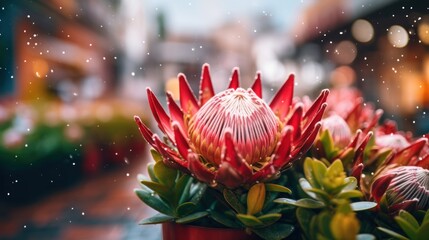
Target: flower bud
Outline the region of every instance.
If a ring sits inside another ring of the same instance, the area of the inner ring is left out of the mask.
[[[356,239],[356,235],[359,233],[360,225],[359,221],[356,217],[354,212],[345,213],[341,212],[336,212],[332,219],[330,226],[332,234],[334,235],[335,239],[348,240],[352,240]]]

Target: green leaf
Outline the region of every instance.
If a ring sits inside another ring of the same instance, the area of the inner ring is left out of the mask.
[[[282,215],[278,213],[270,213],[272,214],[267,214],[257,217],[262,223],[266,226],[270,225],[274,223],[280,219]]]
[[[185,217],[180,218],[176,220],[176,224],[177,223],[183,224],[192,222],[202,218],[208,216],[209,213],[206,211],[202,211],[204,212],[197,212],[192,214]]]
[[[173,220],[174,218],[174,217],[159,213],[157,213],[157,214],[151,217],[144,219],[139,222],[139,224],[143,225],[150,224],[157,224]]]
[[[395,239],[404,240],[409,240],[408,238],[389,229],[381,227],[378,227],[376,228],[383,232],[395,238]]]
[[[139,198],[146,204],[150,207],[161,213],[163,213],[170,216],[174,216],[173,210],[162,200],[151,192],[141,189],[135,189],[134,191]]]
[[[317,195],[312,191],[309,191],[309,189],[320,189],[318,188],[313,188],[309,181],[308,180],[304,178],[300,178],[299,181],[299,183],[303,191],[309,196],[315,199],[318,199]]]
[[[294,230],[294,226],[292,225],[287,224],[283,223],[276,223],[266,228],[252,229],[252,233],[253,232],[262,238],[268,240],[277,240],[286,239]]]
[[[152,149],[154,148],[150,149],[150,154],[151,152],[152,157],[155,161],[156,162],[162,161],[163,159],[162,155],[154,149]]]
[[[182,217],[188,215],[195,210],[197,206],[192,202],[186,202],[180,205],[176,208],[176,212],[178,217]]]
[[[193,191],[193,196],[192,194],[191,202],[198,204],[201,199],[204,195],[207,188],[207,185],[203,183],[198,183],[193,185],[195,187],[195,191]]]
[[[327,168],[325,164],[321,161],[317,160],[313,160],[312,162],[313,172],[315,179],[317,183],[317,186],[312,186],[320,189],[323,184],[323,180],[327,172]]]
[[[377,203],[373,202],[365,201],[361,201],[359,202],[355,202],[351,203],[352,210],[355,211],[359,211],[368,210],[373,208],[377,206]]]
[[[147,168],[150,179],[154,182],[159,182],[159,180],[156,176],[154,170],[154,165],[155,164],[151,163],[149,164],[148,164]]]
[[[304,191],[308,194],[309,193],[315,193],[316,195],[316,200],[320,200],[326,203],[329,202],[330,202],[330,198],[331,198],[328,193],[327,194],[324,190],[313,188],[309,188],[311,189],[307,189]]]
[[[428,237],[429,235],[429,222],[427,221],[425,221],[425,223],[424,221],[420,227],[417,232],[416,239],[424,239]]]
[[[149,181],[142,181],[141,183],[146,186],[152,190],[160,196],[165,199],[172,203],[173,199],[172,199],[174,192],[167,186],[163,185],[160,183]]]
[[[244,205],[242,204],[237,196],[234,192],[228,189],[224,189],[223,194],[223,195],[225,199],[232,208],[238,213],[245,213],[246,209]]]
[[[345,180],[345,184],[342,188],[343,191],[354,190],[356,189],[357,185],[357,179],[354,177],[346,177]]]
[[[303,208],[297,208],[296,212],[296,216],[300,226],[302,230],[304,235],[308,237],[306,238],[310,238],[310,223],[312,219],[315,215],[315,213],[311,210]]]
[[[307,198],[296,200],[291,199],[287,198],[279,198],[275,200],[275,202],[283,204],[287,204],[292,205],[299,207],[307,208],[312,209],[317,209],[325,207],[325,204],[322,202]]]
[[[398,216],[403,219],[411,225],[414,230],[415,233],[420,226],[420,225],[416,219],[415,219],[413,215],[412,215],[408,212],[404,210],[400,210]]]
[[[266,188],[267,191],[276,192],[286,193],[290,194],[293,192],[290,189],[284,186],[276,184],[271,183],[267,183],[265,184]]]
[[[417,229],[413,227],[411,223],[410,223],[405,219],[399,216],[397,216],[396,215],[395,220],[401,228],[406,234],[409,238],[414,239],[416,239],[417,233]]]
[[[329,131],[328,130],[324,130],[326,131],[323,131],[320,137],[320,140],[322,144],[326,154],[328,155],[328,158],[332,158],[335,152],[334,151],[334,143],[331,135]]]
[[[346,190],[348,191],[343,191],[338,194],[337,197],[338,198],[348,199],[353,198],[359,198],[363,196],[362,192],[358,190]]]
[[[429,210],[426,210],[426,212],[423,219],[422,224],[426,222],[429,222]]]
[[[225,214],[217,212],[218,211],[210,211],[210,213],[209,217],[210,217],[217,222],[230,228],[239,228],[244,227],[237,223],[232,219]]]
[[[183,174],[178,180],[176,183],[175,192],[176,198],[176,202],[178,202],[178,204],[181,204],[189,200],[190,196],[190,190],[193,180],[189,175],[185,174]]]
[[[311,158],[307,157],[304,162],[303,166],[305,178],[309,183],[312,187],[319,188],[320,188],[320,185],[316,180],[314,173],[313,165],[312,162],[315,161]]]
[[[371,234],[367,234],[366,233],[362,234],[358,234],[357,236],[357,240],[376,240],[375,236]]]
[[[331,227],[330,225],[332,217],[327,211],[323,211],[317,215],[317,225],[319,230],[318,232],[322,234],[322,235],[331,239],[333,239],[333,237],[331,231]]]
[[[252,215],[242,214],[237,214],[236,216],[245,226],[253,228],[254,227],[258,227],[263,226],[263,222],[259,220],[259,219]]]
[[[162,183],[167,186],[172,187],[175,185],[176,178],[178,173],[178,170],[168,167],[162,162],[164,161],[159,161],[155,163],[154,168],[154,172],[156,176],[159,180]]]

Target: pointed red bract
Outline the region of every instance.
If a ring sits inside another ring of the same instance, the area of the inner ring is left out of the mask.
[[[312,119],[314,115],[318,113],[318,111],[322,104],[326,103],[327,98],[329,94],[329,90],[328,89],[324,89],[316,99],[312,105],[306,112],[304,115],[304,116],[303,120],[308,122],[308,119]]]
[[[217,183],[214,182],[215,173],[208,169],[204,164],[200,162],[199,157],[197,154],[193,153],[189,154],[188,155],[188,167],[190,171],[195,177],[201,181],[208,183],[209,185],[213,185]]]
[[[184,114],[188,114],[193,115],[199,110],[199,106],[195,97],[184,74],[179,74],[178,77],[179,81],[180,99],[181,107]]]
[[[273,166],[278,169],[280,169],[287,164],[288,164],[290,160],[291,160],[290,155],[292,144],[292,135],[294,128],[287,126],[283,131],[281,139],[274,154],[273,162]]]
[[[156,146],[156,145],[152,137],[153,135],[152,131],[148,128],[146,126],[138,116],[134,116],[135,122],[137,123],[139,130],[144,138],[152,147]]]
[[[364,164],[362,163],[360,163],[358,164],[353,167],[351,172],[351,176],[355,177],[357,179],[357,183],[359,184],[362,174],[364,168]]]
[[[167,92],[167,103],[169,110],[172,123],[173,122],[178,122],[179,127],[182,131],[183,134],[185,134],[187,130],[188,129],[183,129],[186,127],[184,123],[183,113],[179,106],[176,103],[173,98],[171,94]]]
[[[219,171],[218,175],[223,175],[222,171],[235,171],[240,177],[241,181],[243,182],[250,178],[252,174],[252,170],[251,169],[245,160],[240,157],[237,153],[233,143],[232,136],[231,132],[227,131],[225,134],[225,148],[222,161],[221,162],[221,166],[219,167]],[[231,169],[227,170],[227,166],[224,166],[226,162],[229,166],[230,164]],[[223,180],[222,179],[222,183],[226,185]]]
[[[170,140],[174,140],[173,132],[171,126],[171,121],[170,119],[156,97],[152,91],[148,88],[147,91],[148,98],[150,107],[154,117],[157,122],[160,129],[162,131],[168,136]]]
[[[190,148],[188,142],[188,141],[183,135],[180,129],[180,127],[178,123],[174,121],[173,125],[175,140],[177,148],[181,156],[185,159],[187,159]]]
[[[232,72],[231,79],[230,77],[230,82],[228,88],[229,90],[230,88],[237,89],[239,86],[239,69],[236,67],[235,67]]]
[[[363,156],[365,148],[373,134],[372,132],[369,132],[365,137],[361,144],[359,146],[356,150],[354,158],[354,167],[356,167],[360,164],[363,163]]]
[[[411,161],[413,157],[417,157],[420,152],[427,143],[429,141],[425,138],[420,138],[407,147],[397,153],[387,164],[396,164],[404,166],[410,164],[410,159]]]
[[[262,90],[261,73],[259,72],[258,71],[255,77],[255,80],[251,88],[259,98],[262,98]]]
[[[202,68],[201,78],[200,85],[200,90],[199,105],[202,106],[211,98],[215,95],[214,91],[210,74],[209,66],[208,64],[204,64]]]
[[[392,180],[396,175],[397,174],[386,174],[388,175],[384,175],[376,179],[371,186],[371,195],[373,199],[377,202],[381,202],[380,201],[383,195],[386,191],[389,185]]]
[[[389,207],[389,212],[391,215],[395,215],[401,210],[406,210],[411,212],[414,211],[419,201],[419,199],[415,198],[416,199],[407,200],[403,201],[400,203],[390,206]]]
[[[292,102],[294,87],[294,76],[295,75],[291,74],[286,81],[278,91],[275,95],[270,104],[269,105],[273,112],[278,116],[281,121],[285,120],[284,119],[287,115]]]
[[[288,121],[287,124],[293,127],[293,140],[297,140],[301,135],[301,127],[303,111],[303,107],[301,104],[297,104],[292,115]]]

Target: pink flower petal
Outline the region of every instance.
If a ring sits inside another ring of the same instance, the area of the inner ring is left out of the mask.
[[[317,122],[308,138],[304,139],[304,141],[297,147],[293,150],[291,155],[296,159],[300,158],[309,150],[318,134],[322,124],[319,122]]]
[[[253,84],[251,88],[259,98],[262,98],[262,86],[261,77],[261,73],[258,71],[256,74],[254,83]]]
[[[179,74],[178,76],[179,82],[180,98],[180,102],[182,110],[184,114],[193,116],[199,109],[199,106],[195,97],[184,74]]]
[[[168,166],[172,168],[178,169],[183,172],[189,173],[188,168],[187,169],[188,164],[187,161],[178,156],[176,152],[172,150],[169,146],[160,141],[159,137],[156,135],[153,136],[154,140],[157,146],[157,150],[163,157],[163,162]]]
[[[215,95],[214,91],[210,74],[209,65],[207,63],[202,66],[201,80],[200,83],[200,88],[199,105],[202,106],[212,97]]]
[[[292,102],[294,87],[294,76],[292,73],[275,95],[270,104],[269,105],[273,112],[278,116],[281,121],[285,120],[284,119],[287,115]]]
[[[354,158],[354,167],[356,167],[363,162],[363,158],[364,150],[369,141],[373,135],[372,131],[371,133],[370,131],[365,137],[364,139],[356,150]]]

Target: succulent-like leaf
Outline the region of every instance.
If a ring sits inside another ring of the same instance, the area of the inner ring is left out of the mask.
[[[236,216],[245,226],[253,228],[254,227],[259,227],[263,226],[263,222],[259,220],[259,219],[252,215],[242,214],[237,214]]]
[[[270,225],[276,222],[280,219],[282,215],[278,213],[271,213],[269,214],[265,214],[261,216],[257,217],[262,223],[266,226]]]
[[[201,211],[203,212],[197,212],[186,216],[178,219],[177,218],[176,223],[184,224],[192,222],[205,217],[209,215],[210,214],[206,211]]]
[[[310,238],[310,223],[312,219],[315,215],[315,213],[311,210],[303,208],[298,208],[296,211],[296,216],[303,233],[305,235],[309,238]]]
[[[153,182],[159,182],[159,181],[155,174],[154,169],[154,163],[151,163],[147,165],[148,174],[150,178]]]
[[[378,227],[376,228],[383,232],[395,238],[395,239],[404,240],[409,240],[408,238],[389,229],[381,227]]]
[[[152,148],[151,150],[150,148],[150,153],[152,157],[155,161],[156,162],[162,161],[163,160],[162,156],[159,152]]]
[[[406,234],[410,239],[418,239],[416,238],[417,234],[417,228],[416,228],[410,223],[405,219],[399,216],[395,217],[395,220],[401,228]]]
[[[220,213],[217,211],[211,211],[209,216],[214,220],[219,223],[225,225],[226,227],[233,228],[237,228],[244,227],[233,220],[235,219],[233,219],[229,218],[226,214]]]
[[[424,239],[428,237],[429,235],[429,222],[423,222],[421,226],[420,227],[417,232],[416,239]]]
[[[224,189],[223,191],[223,195],[225,199],[232,208],[238,213],[245,213],[245,207],[240,201],[236,194],[231,190],[227,189]]]
[[[328,238],[329,239],[333,239],[334,237],[332,236],[331,229],[331,223],[332,217],[328,211],[324,211],[317,215],[317,223],[319,231],[317,231],[323,235],[323,236]]]
[[[315,192],[314,191],[310,191],[310,189],[319,189],[317,188],[313,188],[311,184],[310,186],[309,180],[308,182],[307,179],[301,178],[299,179],[299,183],[304,192],[309,196],[315,199],[319,199]]]
[[[183,217],[188,215],[193,212],[196,208],[197,207],[195,203],[191,202],[186,202],[180,205],[176,208],[176,215],[179,217]]]
[[[161,213],[158,213],[153,216],[142,220],[138,223],[142,225],[153,224],[157,224],[173,220],[174,218],[173,216],[169,216]]]
[[[416,230],[420,227],[418,222],[414,217],[413,215],[412,215],[408,212],[404,210],[400,210],[398,216],[399,217],[403,219],[411,225],[414,230]]]
[[[293,192],[290,189],[284,186],[276,184],[270,183],[266,183],[265,186],[267,191],[274,192],[278,192],[291,194]]]
[[[322,202],[307,198],[299,199],[300,200],[295,200],[287,198],[279,198],[275,200],[275,202],[283,204],[287,204],[292,205],[299,207],[307,208],[312,209],[317,209],[325,207],[325,204]]]
[[[161,183],[169,187],[170,187],[174,186],[178,172],[178,170],[171,168],[166,166],[163,161],[159,161],[155,163],[154,168],[154,172],[157,178],[160,182]]]
[[[363,196],[363,193],[361,191],[357,190],[347,190],[349,191],[344,191],[340,192],[337,196],[339,198],[347,199],[354,198],[359,198]]]
[[[257,183],[250,188],[247,197],[247,214],[252,215],[253,215],[261,211],[264,205],[266,192],[264,183]]]
[[[277,240],[286,239],[294,230],[294,226],[289,224],[281,223],[276,223],[271,225],[267,228],[262,228],[252,229],[252,231],[262,238],[268,240]]]
[[[170,200],[170,203],[173,203],[173,201],[172,197],[174,197],[174,192],[167,186],[160,183],[149,181],[141,181],[141,183],[149,188],[156,193],[161,197],[167,200]]]
[[[368,210],[373,208],[377,206],[377,203],[373,202],[365,201],[361,201],[359,202],[355,202],[351,203],[352,210],[355,211],[359,211]]]
[[[376,240],[375,236],[371,234],[367,234],[366,233],[362,234],[358,234],[356,237],[357,240]]]
[[[180,204],[184,203],[184,202],[189,200],[190,196],[190,189],[192,185],[193,179],[189,175],[185,174],[183,174],[178,180],[176,183],[176,188],[175,186],[176,194],[176,201]]]
[[[192,190],[194,191],[191,191],[192,199],[191,197],[191,202],[195,203],[196,205],[199,202],[204,195],[207,188],[207,185],[202,183],[198,183],[193,186],[196,188]]]
[[[173,216],[173,210],[169,207],[167,203],[166,203],[161,199],[157,196],[152,193],[153,192],[142,190],[144,189],[135,189],[134,191],[139,198],[146,204],[150,207],[156,210],[161,213],[171,216]]]

